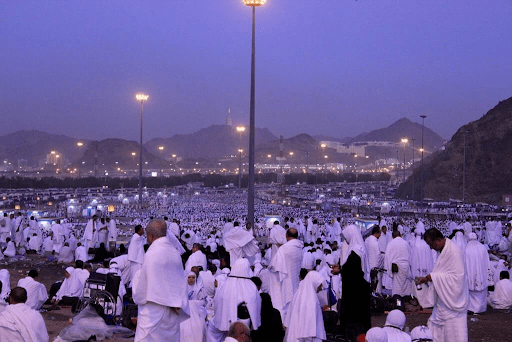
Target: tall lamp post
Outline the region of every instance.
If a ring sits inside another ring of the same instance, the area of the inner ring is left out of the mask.
[[[82,143],[84,142],[77,142],[77,145],[79,149],[79,156],[81,153],[81,149],[84,144]],[[79,173],[78,177],[80,178],[81,174],[81,168],[79,163],[78,167],[79,169]]]
[[[463,184],[462,199],[463,205],[465,202],[465,192],[466,174],[466,135],[467,131],[463,131],[464,135],[464,139],[463,166]]]
[[[136,100],[140,102],[140,142],[139,163],[139,201],[140,209],[142,209],[142,163],[143,159],[142,156],[142,152],[143,146],[142,148],[143,138],[143,104],[149,97],[149,96],[142,93],[138,93],[140,94],[136,94]]]
[[[420,169],[421,180],[420,197],[420,201],[423,202],[424,194],[423,175],[424,170],[423,170],[424,150],[424,124],[425,118],[428,116],[424,115],[420,115],[420,116],[422,119],[422,126],[421,145],[421,171]]]
[[[266,0],[243,0],[245,5],[252,7],[252,41],[251,64],[251,79],[250,102],[250,118],[249,141],[249,171],[248,194],[248,209],[247,222],[254,224],[254,205],[255,195],[254,191],[255,175],[255,171],[254,167],[255,161],[255,19],[256,7],[265,4]]]
[[[405,172],[406,174],[405,168],[406,158],[405,153],[406,155],[406,146],[408,142],[408,139],[406,138],[402,138],[401,141],[403,143],[404,151],[403,171],[403,182],[405,182],[406,178]]]
[[[245,126],[238,126],[237,125],[236,130],[239,135],[239,150],[238,148],[239,156],[239,168],[238,177],[239,185],[239,189],[241,189],[242,173],[242,155],[243,151],[242,146],[242,135],[245,131]]]
[[[412,178],[412,200],[414,200],[415,196],[414,190],[415,184],[414,174],[415,162],[414,157],[415,159],[415,138],[410,139],[412,140]]]

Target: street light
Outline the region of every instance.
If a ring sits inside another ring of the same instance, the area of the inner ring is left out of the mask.
[[[81,153],[81,149],[84,144],[82,143],[84,142],[77,142],[77,145],[79,149],[79,156]],[[81,174],[81,169],[79,165],[79,173],[78,177],[80,178]]]
[[[254,166],[255,162],[255,20],[256,6],[260,6],[266,3],[266,0],[243,0],[245,5],[252,7],[252,40],[251,63],[251,79],[250,102],[250,113],[249,146],[249,171],[248,194],[248,209],[247,222],[254,224],[254,194],[255,172]]]
[[[143,136],[143,103],[148,100],[149,96],[145,94],[141,93],[137,94],[136,95],[136,100],[140,102],[140,145],[139,166],[139,201],[140,207],[142,210],[142,152],[143,146],[142,148]]]
[[[403,171],[403,181],[404,183],[406,179],[405,172],[405,163],[406,159],[405,156],[406,150],[406,146],[408,142],[408,139],[406,138],[402,138],[401,141],[403,144],[404,150],[404,154]]]
[[[237,125],[236,130],[239,135],[239,150],[238,148],[239,154],[239,168],[238,177],[239,189],[241,189],[242,175],[242,151],[243,153],[242,146],[242,139],[241,137],[242,135],[245,131],[245,126],[238,126]]]

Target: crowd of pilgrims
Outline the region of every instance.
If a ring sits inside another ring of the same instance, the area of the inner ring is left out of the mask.
[[[414,280],[430,275],[439,255],[422,237],[429,228],[436,228],[462,251],[466,270],[465,280],[469,291],[467,309],[469,313],[484,313],[489,306],[495,309],[510,309],[512,305],[512,284],[510,280],[508,259],[512,254],[511,224],[497,221],[479,222],[470,219],[458,222],[411,219],[405,220],[396,217],[378,218],[379,223],[368,230],[364,237],[350,214],[331,218],[332,213],[315,212],[310,218],[299,209],[290,208],[282,213],[283,221],[259,219],[254,226],[223,216],[221,211],[223,207],[213,202],[198,211],[196,202],[182,207],[180,214],[187,218],[187,222],[163,217],[166,229],[165,240],[180,257],[181,266],[174,270],[161,269],[162,283],[146,283],[146,287],[165,287],[166,279],[176,288],[176,281],[182,281],[187,304],[187,314],[174,332],[144,318],[147,301],[140,302],[135,340],[216,341],[319,341],[331,338],[362,339],[368,341],[433,341],[429,327],[419,326],[405,333],[406,318],[401,310],[392,310],[388,315],[384,327],[371,327],[370,312],[372,296],[388,296],[405,300],[418,295]],[[0,258],[14,258],[26,254],[38,254],[67,265],[64,281],[49,289],[37,281],[38,272],[32,269],[26,277],[20,280],[14,294],[18,294],[20,286],[27,291],[24,303],[14,301],[15,305],[8,305],[10,289],[9,274],[5,269],[0,270],[0,335],[4,334],[13,315],[19,318],[17,323],[29,326],[21,335],[35,329],[42,330],[41,325],[29,322],[40,318],[29,310],[39,310],[45,302],[55,305],[73,305],[83,296],[84,284],[92,272],[118,274],[121,278],[117,313],[123,312],[123,296],[132,293],[132,288],[150,262],[144,257],[156,235],[145,234],[145,228],[163,209],[155,209],[145,213],[127,209],[117,213],[129,218],[128,225],[134,226],[130,244],[115,250],[119,222],[114,218],[94,216],[84,226],[68,220],[56,220],[49,230],[44,230],[33,216],[27,220],[19,213],[4,216],[0,221]],[[46,332],[31,332],[32,337],[49,339]],[[25,305],[17,311],[9,308]]]

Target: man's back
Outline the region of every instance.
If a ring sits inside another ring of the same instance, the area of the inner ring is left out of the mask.
[[[24,303],[18,303],[20,304],[8,305],[4,311],[0,313],[0,342],[27,341],[48,341],[49,339],[45,323],[40,313],[32,309]]]

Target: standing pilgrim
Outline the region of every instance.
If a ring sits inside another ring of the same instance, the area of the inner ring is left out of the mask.
[[[256,240],[253,235],[249,231],[242,229],[238,222],[234,222],[233,228],[223,235],[223,240],[224,246],[230,255],[230,265],[234,264],[236,260],[245,257],[251,257],[260,251]]]
[[[135,275],[133,279],[133,300],[138,306],[138,318],[135,341],[180,341],[180,323],[189,317],[189,312],[186,288],[187,283],[180,255],[165,236],[167,228],[164,220],[151,220],[146,227],[147,239],[150,246],[146,254],[141,268]]]
[[[431,316],[428,321],[428,326],[432,333],[436,342],[468,342],[467,316],[468,294],[468,285],[465,267],[463,251],[453,242],[449,239],[445,238],[441,232],[434,228],[430,228],[424,235],[425,240],[430,247],[440,253],[434,267],[433,271],[425,277],[422,277],[417,280],[417,284],[421,284],[432,282],[435,294],[434,299],[434,308]]]
[[[388,275],[392,278],[392,295],[407,296],[411,294],[411,282],[410,277],[411,275],[409,259],[410,260],[410,244],[402,238],[399,231],[393,231],[393,240],[388,244],[385,255],[384,261],[384,265],[387,270]]]
[[[477,235],[471,232],[469,235],[469,240],[466,247],[465,260],[467,275],[468,279],[469,297],[468,311],[475,313],[482,313],[486,311],[487,307],[488,270],[490,267],[489,255],[484,245],[477,240]]]
[[[136,272],[142,268],[142,264],[144,259],[144,236],[143,238],[144,230],[140,224],[135,227],[135,233],[132,237],[128,249],[128,259],[130,262],[130,276],[127,280],[130,284]]]
[[[343,231],[343,235],[345,240],[342,246],[341,271],[342,283],[342,298],[338,303],[340,315],[340,321],[344,324],[346,329],[354,332],[358,335],[365,332],[371,328],[370,309],[370,296],[371,292],[370,285],[370,272],[368,256],[360,230],[356,225],[349,225]],[[337,267],[333,267],[332,272],[334,275],[340,271]]]
[[[92,219],[88,221],[85,228],[83,238],[84,245],[87,252],[89,251],[89,248],[94,248],[96,243],[98,239],[98,231],[97,227],[98,223],[98,217],[97,215],[93,215]]]
[[[302,261],[303,252],[302,254],[303,245],[302,241],[298,240],[298,231],[294,228],[289,228],[286,232],[286,236],[287,242],[278,249],[276,254],[273,258],[268,268],[271,272],[270,281],[270,294],[273,306],[280,311],[281,317],[285,317],[288,306],[299,286],[299,277]]]
[[[273,259],[276,254],[279,247],[285,243],[286,243],[286,231],[283,227],[279,225],[279,221],[275,220],[277,221],[274,221],[273,226],[270,231],[267,243],[272,245],[271,256]]]

